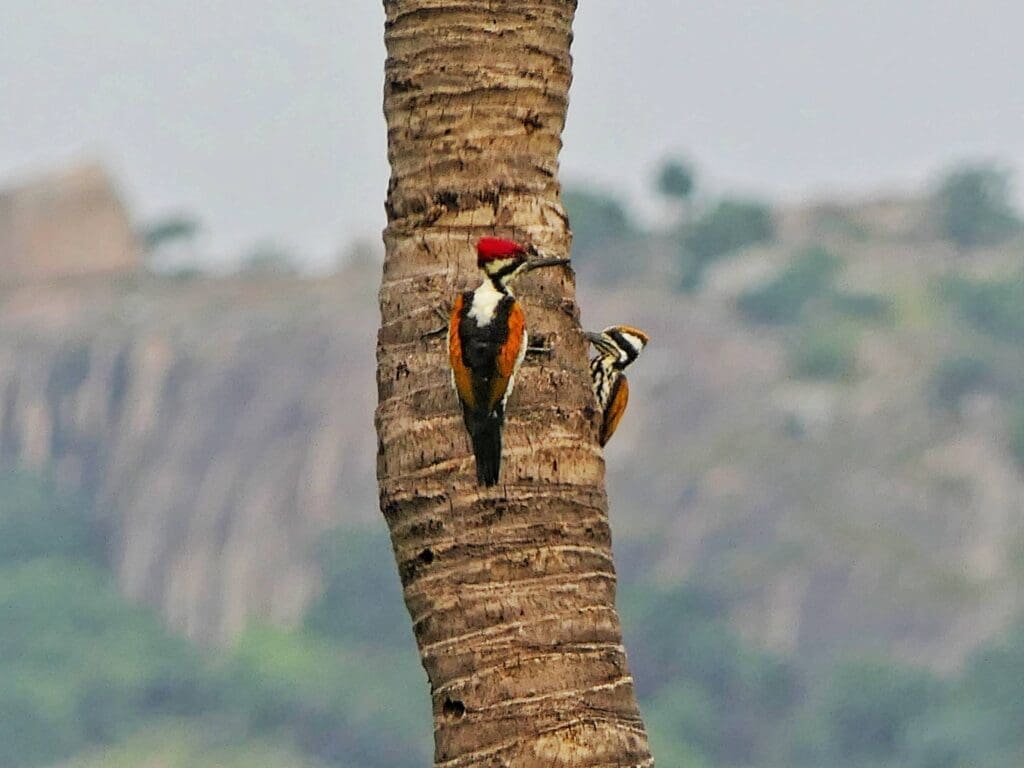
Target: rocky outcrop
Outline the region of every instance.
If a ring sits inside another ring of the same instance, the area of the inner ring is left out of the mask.
[[[171,625],[200,642],[227,642],[251,619],[286,625],[297,621],[320,585],[315,553],[317,534],[343,520],[357,523],[375,516],[372,345],[376,316],[372,282],[341,279],[316,283],[243,281],[182,284],[143,281],[131,286],[75,282],[0,293],[0,457],[5,463],[52,470],[65,488],[80,491],[92,500],[110,534],[110,556],[124,594],[158,607]]]
[[[132,273],[140,267],[140,254],[129,217],[111,180],[100,166],[85,165],[67,171],[36,179],[0,192],[0,285],[5,285],[93,274]]]
[[[722,594],[731,607],[735,624],[751,642],[810,661],[832,658],[838,651],[890,653],[940,669],[955,669],[979,643],[1000,632],[1024,610],[1024,578],[1018,557],[1024,530],[1024,474],[1008,450],[1006,407],[977,398],[952,415],[928,401],[935,369],[950,353],[950,328],[897,323],[865,332],[860,344],[856,378],[838,381],[804,381],[789,375],[786,332],[743,325],[730,303],[706,292],[693,300],[654,294],[592,292],[580,300],[592,325],[627,317],[650,333],[653,341],[630,371],[631,399],[628,413],[606,452],[613,527],[619,551],[642,554],[643,564],[619,561],[620,567],[641,567],[668,582],[696,581]]]
[[[704,584],[728,597],[735,623],[752,642],[811,660],[843,650],[881,649],[949,669],[1024,608],[1019,548],[1024,532],[1022,475],[1006,448],[1005,415],[999,403],[978,395],[954,415],[934,409],[926,395],[934,368],[947,354],[948,328],[907,323],[873,327],[860,344],[857,378],[849,381],[800,382],[789,375],[784,334],[740,323],[728,292],[707,291],[692,300],[660,290],[599,291],[581,288],[584,321],[591,328],[626,319],[652,332],[652,343],[630,373],[633,401],[606,453],[619,573]],[[203,642],[228,643],[249,620],[294,624],[320,589],[316,555],[320,532],[338,525],[378,525],[373,420],[377,269],[363,269],[325,280],[265,279],[72,281],[0,290],[0,462],[53,470],[64,486],[91,497],[109,532],[110,555],[124,593],[159,608],[172,626]],[[903,261],[868,244],[849,263],[883,276]],[[906,254],[925,264],[933,256]]]

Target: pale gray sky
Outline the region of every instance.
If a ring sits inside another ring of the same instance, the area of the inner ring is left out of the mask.
[[[211,245],[227,258],[259,239],[277,239],[323,264],[352,237],[376,238],[383,224],[382,200],[388,179],[381,105],[383,13],[379,2],[353,0],[0,0],[0,181],[82,157],[100,158],[114,168],[139,219],[174,210],[194,211],[208,224]],[[694,158],[711,185],[793,200],[825,192],[852,193],[919,184],[948,162],[965,157],[999,157],[1017,171],[1024,169],[1024,5],[1017,0],[745,0],[581,0],[576,27],[574,87],[563,156],[563,177],[620,188],[639,204],[659,158],[678,150]]]

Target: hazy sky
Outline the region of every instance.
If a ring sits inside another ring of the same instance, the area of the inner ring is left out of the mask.
[[[257,240],[276,240],[323,264],[352,237],[377,238],[383,224],[382,199],[388,182],[382,112],[383,14],[379,1],[340,0],[0,0],[0,181],[82,157],[101,158],[115,171],[139,220],[177,210],[194,211],[208,225],[211,245],[227,259]],[[994,156],[1024,171],[1024,4],[1017,0],[774,0],[580,0],[574,48],[575,80],[563,155],[563,178],[620,188],[639,204],[660,157],[681,151],[696,161],[709,185],[790,199],[806,198],[822,191],[856,192],[917,185],[953,159]]]

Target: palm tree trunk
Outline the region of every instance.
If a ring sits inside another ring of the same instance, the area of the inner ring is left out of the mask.
[[[609,768],[653,765],[627,667],[614,601],[615,585],[601,455],[572,279],[560,270],[539,270],[518,285],[532,334],[555,346],[553,356],[527,360],[509,404],[501,485],[489,490],[477,487],[468,438],[450,385],[444,338],[421,336],[441,323],[435,309],[447,312],[457,291],[478,283],[473,244],[485,233],[532,241],[555,254],[566,253],[570,238],[558,191],[557,162],[571,76],[570,39],[575,0],[385,0],[387,52],[385,102],[392,173],[387,202],[386,259],[380,297],[382,323],[378,343],[378,472],[382,510],[389,525],[405,596],[433,699],[436,766],[446,768],[583,766]]]

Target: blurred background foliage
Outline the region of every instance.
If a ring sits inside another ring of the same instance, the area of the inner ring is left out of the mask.
[[[310,765],[399,767],[424,765],[429,759],[429,704],[385,535],[361,534],[331,537],[323,545],[328,585],[306,624],[292,631],[253,626],[229,651],[203,651],[166,631],[155,613],[122,600],[88,526],[92,512],[57,494],[51,482],[21,473],[0,474],[0,736],[4,768],[46,765],[82,752],[98,751],[105,756],[85,757],[80,765],[136,765],[140,755],[156,749],[173,765],[250,765],[250,756],[260,754],[258,765],[289,765],[301,759]],[[284,763],[253,747],[253,738],[273,743],[277,753],[291,755]],[[183,744],[174,734],[189,733]]]
[[[321,594],[295,627],[253,625],[225,649],[199,648],[167,630],[156,613],[122,599],[108,551],[111,514],[65,492],[49,477],[6,471],[0,481],[0,768],[61,765],[67,768],[289,766],[308,768],[412,768],[430,763],[430,703],[383,524],[370,528],[349,526],[320,537]],[[872,344],[882,332],[907,331],[912,340],[900,353],[913,357],[922,338],[944,340],[918,361],[929,373],[916,396],[941,422],[956,425],[982,393],[995,399],[1007,425],[999,449],[1024,471],[1024,255],[1008,176],[996,166],[972,164],[951,169],[891,233],[887,217],[830,204],[813,209],[810,223],[747,195],[706,191],[692,163],[672,157],[652,177],[653,188],[664,201],[664,217],[645,225],[613,191],[569,184],[563,195],[575,236],[574,259],[583,284],[630,298],[656,286],[659,300],[712,308],[712,317],[776,350],[786,385],[827,387],[844,394],[871,368]],[[691,577],[664,577],[665,566],[645,557],[643,533],[626,537],[618,598],[638,692],[660,765],[682,768],[1011,768],[1024,762],[1024,618],[974,651],[964,665],[941,672],[878,653],[788,654],[755,642],[736,625],[739,584],[727,568],[757,568],[757,564],[730,561],[741,525],[716,531],[719,541],[700,556],[716,562]],[[174,214],[143,229],[151,269],[178,277],[201,278],[194,266],[201,226],[193,215]],[[922,276],[913,265],[889,267],[883,280],[868,280],[848,246],[876,239],[883,260],[902,237],[937,243],[945,267]],[[240,275],[263,283],[296,278],[298,258],[282,245],[262,241],[240,260]],[[56,402],[75,389],[91,365],[85,347],[67,344],[46,380],[46,396]],[[751,445],[754,456],[767,456],[754,428],[712,448],[729,453]],[[799,441],[815,420],[797,412],[771,441]],[[842,546],[857,533],[842,520],[825,547]],[[678,487],[673,473],[672,505],[681,510],[697,492]],[[356,249],[355,269],[377,268],[372,256]],[[902,541],[880,529],[865,532],[898,549]]]
[[[606,462],[623,628],[646,722],[660,768],[1018,768],[1024,761],[1024,229],[1010,167],[1021,168],[1021,4],[918,3],[817,4],[810,13],[763,2],[714,5],[593,3],[576,18],[575,81],[561,164],[583,320],[593,327],[628,321],[651,331],[652,343],[630,375],[634,396]],[[0,59],[0,239],[0,768],[421,768],[431,763],[430,705],[374,489],[374,355],[387,166],[380,112],[380,3],[225,3],[7,3]],[[920,173],[953,150],[972,153],[922,185]],[[680,142],[702,153],[649,160]],[[30,178],[77,155],[77,168]],[[699,66],[665,66],[666,51]],[[793,198],[826,187],[834,197]],[[644,77],[623,65],[639,55]]]
[[[953,169],[942,181],[933,197],[934,212],[941,234],[962,248],[999,244],[1020,230],[1021,222],[1011,204],[1010,173],[996,165],[972,164]]]
[[[408,626],[386,535],[379,530],[325,536],[322,552],[326,590],[301,627],[290,630],[253,627],[225,651],[199,650],[164,630],[155,614],[121,600],[86,524],[93,514],[56,493],[49,481],[11,472],[0,476],[0,518],[5,546],[0,557],[0,735],[6,768],[41,766],[71,758],[74,768],[119,768],[158,758],[160,766],[314,766],[411,768],[429,763],[430,722],[425,683]],[[709,589],[688,585],[666,588],[646,577],[625,579],[619,597],[638,690],[657,754],[666,764],[686,768],[718,766],[808,766],[937,768],[1018,766],[1024,751],[1024,702],[1019,691],[1024,672],[1024,622],[975,653],[960,674],[947,677],[881,657],[845,658],[816,668],[750,647],[729,626],[726,600]]]

